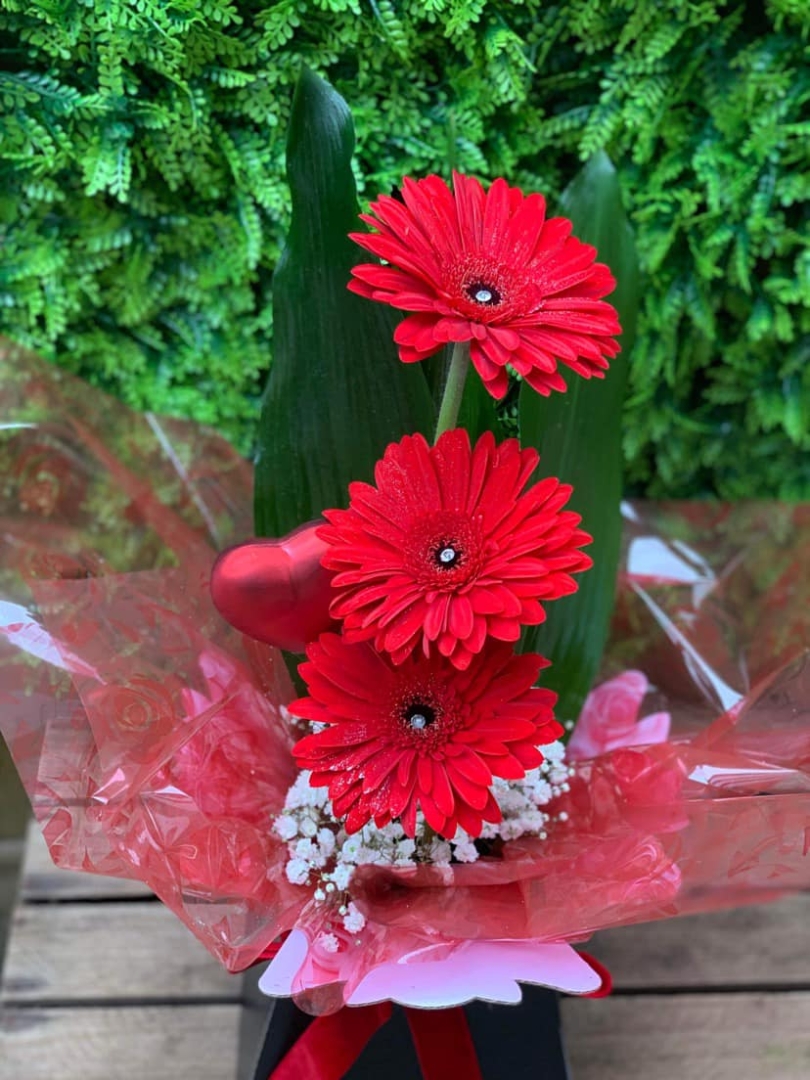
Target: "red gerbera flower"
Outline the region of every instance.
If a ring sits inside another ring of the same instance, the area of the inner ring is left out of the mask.
[[[472,837],[480,834],[483,821],[498,822],[502,814],[490,790],[494,776],[517,780],[544,760],[538,746],[550,743],[563,732],[551,713],[556,697],[552,691],[532,687],[539,672],[548,662],[536,654],[514,655],[508,646],[494,642],[475,667],[460,673],[439,656],[429,659],[417,654],[398,667],[367,643],[352,645],[336,634],[325,634],[307,650],[308,661],[299,667],[311,695],[290,704],[291,713],[329,726],[300,740],[292,750],[299,767],[312,770],[311,786],[327,786],[335,814],[344,819],[347,832],[356,832],[373,819],[378,828],[399,817],[408,836],[415,834],[417,808],[421,809],[429,826],[442,836],[452,837],[460,824]]]
[[[578,549],[592,539],[579,528],[578,514],[562,509],[573,489],[551,477],[523,490],[540,459],[534,449],[522,449],[514,438],[497,445],[491,432],[484,433],[472,450],[467,432],[460,429],[445,432],[431,449],[421,435],[408,436],[389,446],[375,470],[376,487],[358,481],[349,485],[350,509],[325,511],[329,523],[317,531],[329,546],[322,558],[323,567],[337,572],[331,584],[338,590],[329,612],[343,623],[347,642],[374,639],[376,649],[390,653],[395,664],[403,661],[420,642],[427,656],[432,642],[458,669],[465,669],[490,636],[511,642],[519,639],[521,624],[538,624],[546,617],[541,603],[574,592],[577,586],[570,574],[588,569],[592,560]]]
[[[486,194],[478,180],[454,173],[454,193],[439,176],[402,181],[403,203],[384,195],[371,205],[374,215],[360,215],[377,233],[352,234],[352,239],[390,265],[364,264],[354,267],[351,291],[411,313],[395,330],[402,362],[422,361],[450,342],[471,342],[471,359],[491,395],[502,399],[509,385],[504,365],[509,364],[541,395],[567,388],[557,368],[558,361],[585,377],[602,377],[609,360],[621,350],[613,337],[621,332],[615,309],[601,299],[613,290],[616,282],[607,266],[594,262],[596,250],[571,236],[571,222],[562,217],[547,219],[545,200],[539,193],[526,196],[500,178],[494,181]]]

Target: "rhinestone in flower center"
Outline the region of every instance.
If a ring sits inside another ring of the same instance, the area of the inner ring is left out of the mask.
[[[465,284],[464,291],[468,298],[479,304],[486,306],[496,306],[501,303],[502,297],[498,289],[486,282],[478,280]]]
[[[427,588],[437,588],[442,591],[454,590],[473,578],[480,568],[484,545],[479,522],[465,512],[438,510],[420,516],[412,521],[404,539],[403,550],[406,568],[420,584]]]
[[[438,566],[443,569],[449,569],[455,567],[461,559],[463,554],[454,544],[448,542],[441,545],[437,549],[435,553],[435,561]]]
[[[416,677],[407,663],[399,673],[402,681],[395,691],[391,704],[390,716],[393,723],[391,734],[392,744],[417,750],[420,755],[441,753],[447,742],[452,739],[454,732],[464,725],[469,711],[468,706],[460,699],[452,687],[433,675],[428,678]]]
[[[436,715],[434,709],[429,705],[419,702],[415,702],[406,709],[404,719],[411,729],[415,731],[419,731],[424,730],[436,722]]]

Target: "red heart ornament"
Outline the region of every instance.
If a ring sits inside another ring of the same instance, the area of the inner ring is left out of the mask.
[[[232,626],[248,636],[293,653],[302,653],[308,643],[336,625],[329,613],[332,573],[321,567],[320,558],[328,546],[315,533],[321,522],[314,522],[299,527],[281,539],[258,539],[234,546],[221,553],[213,566],[210,585],[213,602],[220,613]]]

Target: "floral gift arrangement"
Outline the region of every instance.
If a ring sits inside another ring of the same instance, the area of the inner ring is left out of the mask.
[[[771,899],[810,886],[807,827],[810,816],[810,676],[806,665],[809,516],[803,507],[620,504],[620,409],[638,290],[631,242],[610,164],[598,158],[566,190],[567,217],[550,215],[542,196],[466,176],[409,178],[356,219],[351,123],[343,101],[308,73],[296,91],[287,157],[294,218],[274,289],[275,359],[262,410],[255,471],[215,435],[182,422],[132,414],[10,344],[2,352],[3,557],[0,566],[0,724],[57,865],[143,880],[232,972],[269,959],[260,988],[318,1017],[273,1069],[272,1077],[331,1076],[344,1075],[396,1003],[405,1005],[424,1076],[446,1076],[448,1044],[459,1076],[481,1075],[461,1006],[473,999],[517,1004],[523,982],[581,995],[609,992],[609,974],[580,947],[598,929]]]

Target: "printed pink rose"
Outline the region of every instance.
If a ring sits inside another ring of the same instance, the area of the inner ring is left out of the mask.
[[[595,688],[588,696],[568,745],[568,757],[573,760],[589,759],[619,748],[662,743],[668,738],[671,720],[669,713],[660,712],[638,719],[641,703],[649,688],[648,680],[641,671],[629,670]]]

